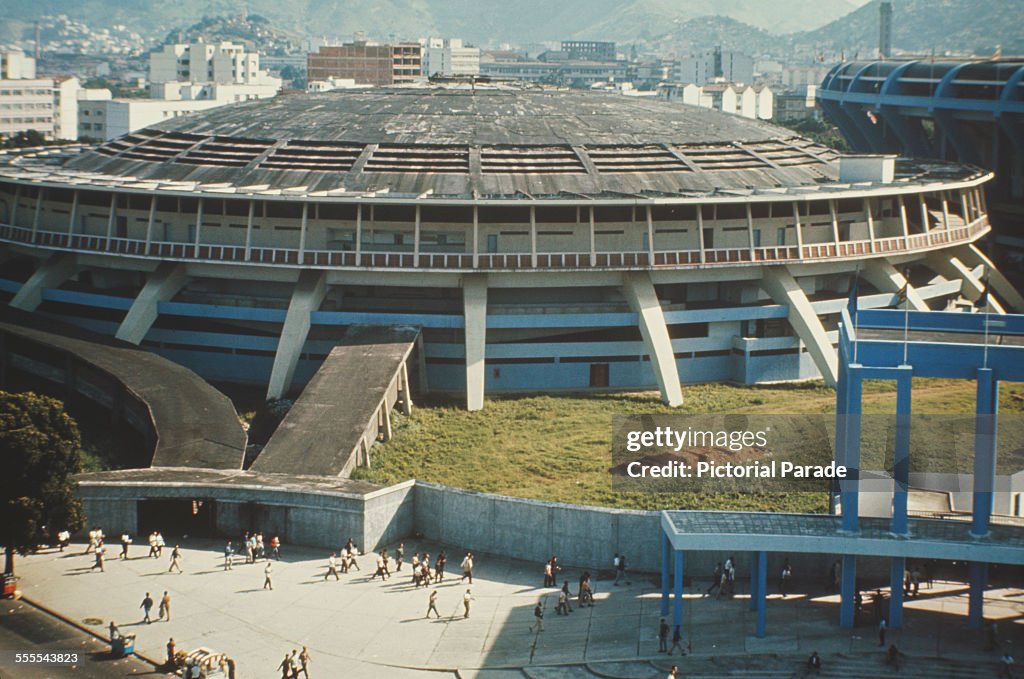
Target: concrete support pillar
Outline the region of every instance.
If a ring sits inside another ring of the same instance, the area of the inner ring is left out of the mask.
[[[897,381],[896,428],[894,446],[893,492],[891,526],[891,532],[898,535],[906,535],[908,531],[908,522],[907,517],[908,501],[911,412],[912,370],[911,366],[900,366],[901,373]]]
[[[663,529],[661,539],[662,554],[661,563],[661,597],[660,616],[667,617],[670,611],[670,597],[672,584],[672,551],[671,542],[668,536]]]
[[[654,266],[654,255],[655,251],[654,238],[655,233],[653,223],[652,208],[649,204],[646,208],[647,236],[647,244],[648,266]]]
[[[680,550],[674,551],[674,570],[673,589],[674,593],[673,610],[673,624],[677,626],[682,626],[682,620],[683,587],[684,577],[684,553]]]
[[[299,265],[303,264],[306,246],[306,242],[308,222],[308,218],[309,202],[303,202],[301,215],[298,251]]]
[[[148,214],[146,232],[145,253],[149,256],[153,237],[153,231],[155,223],[155,218],[157,203],[157,196],[155,192],[151,197],[150,206]]]
[[[77,273],[78,265],[75,255],[68,253],[59,253],[52,256],[38,269],[27,280],[9,303],[10,306],[25,311],[34,311],[42,302],[42,294],[45,289],[58,287]]]
[[[796,239],[799,253],[798,257],[803,259],[803,240],[798,201],[792,203],[796,235]]]
[[[890,588],[891,592],[887,624],[890,629],[901,629],[903,624],[904,578],[906,570],[906,561],[904,557],[891,558],[890,571]]]
[[[904,248],[908,250],[910,249],[909,236],[909,226],[905,203],[902,196],[898,196],[898,200],[904,244]]]
[[[972,270],[980,265],[984,270],[983,279],[987,279],[990,289],[1000,296],[1015,313],[1024,313],[1024,297],[1004,275],[999,271],[988,257],[974,244],[957,247],[955,251],[957,258]]]
[[[381,440],[386,443],[392,439],[393,432],[390,411],[386,399],[382,402],[381,409],[381,418],[382,422],[381,435],[382,435]]]
[[[984,290],[984,286],[979,276],[975,275],[971,268],[958,258],[959,250],[951,250],[947,249],[930,253],[926,260],[929,268],[950,281],[961,280],[960,294],[967,299],[974,301],[978,300]]]
[[[839,245],[840,241],[839,222],[836,204],[835,200],[829,200],[828,202],[831,219],[833,240],[836,248],[836,256],[839,256]]]
[[[767,585],[767,551],[761,551],[757,553],[757,602],[756,609],[757,613],[756,632],[756,638],[764,638],[766,635],[766,607]]]
[[[283,397],[290,387],[304,345],[311,325],[311,314],[317,310],[322,302],[326,293],[326,274],[322,271],[304,270],[300,274],[292,295],[276,351],[267,392],[267,399],[275,399]]]
[[[362,222],[363,206],[357,203],[356,208],[355,241],[355,262],[356,266],[361,266],[362,238]]]
[[[825,382],[830,386],[836,386],[838,368],[836,353],[818,317],[802,289],[787,268],[783,266],[763,267],[762,286],[776,304],[788,306],[788,319],[801,341],[805,344]]]
[[[203,211],[203,199],[201,196],[197,202],[196,225],[194,243],[194,252],[193,256],[198,259],[202,235]]]
[[[20,199],[21,197],[21,185],[17,184],[15,187],[15,193],[9,216],[10,224],[12,226],[18,226],[17,218]]]
[[[474,269],[479,268],[479,206],[474,203],[473,208],[472,254],[472,265]]]
[[[67,236],[68,234],[68,247],[71,247],[71,238],[74,234],[75,230],[75,222],[77,217],[77,213],[79,200],[79,191],[74,189],[72,204],[69,212],[68,227]]]
[[[968,562],[969,574],[969,597],[968,628],[978,630],[984,628],[984,595],[987,584],[988,564],[981,562]]]
[[[702,205],[696,205],[697,228],[700,254],[700,260],[701,264],[706,264],[706,247],[704,235],[704,225],[702,211]]]
[[[42,187],[37,187],[36,200],[32,224],[32,241],[35,242],[41,218],[43,196],[45,189]]]
[[[474,274],[463,278],[463,286],[467,406],[470,411],[482,410],[484,404],[486,372],[485,360],[486,348],[487,286],[487,278],[485,274]]]
[[[983,368],[977,370],[976,387],[976,411],[974,461],[973,516],[971,534],[977,537],[987,536],[993,505],[996,464],[998,383],[991,368]]]
[[[596,265],[596,243],[595,224],[594,209],[591,205],[588,210],[589,214],[589,234],[590,256],[590,266],[593,267]]]
[[[880,291],[892,294],[898,294],[907,284],[907,300],[913,310],[918,311],[930,311],[929,307],[914,287],[908,284],[905,276],[886,260],[868,260],[865,264],[863,271],[864,278]]]
[[[872,253],[876,252],[876,241],[874,219],[870,199],[865,198],[863,202],[864,208],[864,212],[868,227],[868,231],[870,243],[870,250]]]
[[[413,267],[419,267],[420,260],[421,238],[421,207],[418,203],[415,207],[414,230],[414,242]]]
[[[531,267],[535,269],[538,265],[537,232],[536,221],[536,209],[534,205],[531,205],[529,213],[530,217],[530,237]]]
[[[746,203],[745,207],[748,236],[748,243],[749,247],[750,261],[755,261],[755,242],[753,225],[752,212],[750,203]]]
[[[407,361],[403,361],[400,371],[400,391],[401,407],[403,415],[408,416],[412,414],[412,399],[411,390],[408,373],[408,365]]]
[[[244,256],[246,262],[251,260],[252,235],[254,224],[255,200],[250,200],[249,202],[246,229],[244,251]]]
[[[856,557],[852,555],[845,555],[842,558],[841,585],[840,626],[848,629],[854,627],[855,617],[856,581]]]
[[[112,193],[110,202],[106,232],[106,248],[109,252],[111,246],[110,242],[113,236],[117,209],[117,193]]]
[[[948,196],[946,192],[941,192],[941,201],[943,217],[943,229],[948,231],[950,227],[949,220],[949,213]]]
[[[643,271],[623,274],[623,293],[632,309],[638,316],[639,326],[663,400],[669,405],[675,407],[681,405],[683,401],[678,371],[662,308],[648,274]]]
[[[187,282],[184,264],[164,261],[148,279],[119,326],[115,336],[119,339],[137,345],[142,341],[157,318],[159,303],[171,300]]]

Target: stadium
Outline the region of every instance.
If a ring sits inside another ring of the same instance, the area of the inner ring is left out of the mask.
[[[307,382],[347,327],[359,324],[421,327],[413,379],[419,391],[464,394],[469,409],[482,408],[485,393],[658,387],[667,404],[681,403],[681,383],[727,381],[745,384],[818,377],[835,384],[837,319],[855,277],[861,281],[862,307],[892,307],[905,283],[910,308],[944,310],[978,299],[987,282],[992,309],[1024,308],[1024,302],[975,245],[990,230],[982,188],[992,175],[968,165],[880,156],[845,156],[772,125],[706,110],[617,95],[573,91],[451,87],[346,92],[250,102],[174,119],[98,146],[11,153],[0,164],[0,240],[5,268],[0,288],[12,307],[43,314],[142,346],[218,381],[265,385],[271,398]]]

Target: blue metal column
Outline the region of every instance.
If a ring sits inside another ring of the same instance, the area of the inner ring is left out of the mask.
[[[906,535],[908,531],[907,510],[908,504],[910,434],[912,377],[912,367],[902,366],[898,368],[897,387],[896,424],[894,457],[891,532],[898,535]]]
[[[855,611],[856,583],[856,557],[852,555],[843,555],[842,560],[841,587],[840,626],[844,628],[850,628],[854,627]]]
[[[682,607],[683,587],[684,555],[682,551],[674,551],[674,591],[673,614],[673,624],[679,626],[682,624]]]
[[[758,591],[759,579],[759,572],[760,564],[757,552],[751,552],[750,580],[750,593],[749,610],[754,612],[757,608]]]
[[[666,617],[669,613],[669,601],[671,589],[672,550],[670,540],[663,528],[662,533],[662,552],[661,575],[661,586],[662,590],[661,599],[661,616]]]
[[[889,605],[889,611],[887,625],[893,629],[898,629],[902,627],[903,615],[904,587],[904,576],[906,568],[906,563],[905,558],[901,557],[891,558],[891,566],[890,581],[891,595]]]
[[[761,551],[757,553],[757,594],[756,598],[757,602],[757,621],[756,634],[757,638],[764,638],[766,634],[766,601],[767,579],[767,552]]]
[[[844,463],[847,469],[847,479],[841,482],[842,530],[853,532],[858,531],[860,458],[862,378],[860,368],[850,367],[847,372],[847,385],[845,403],[847,413],[845,427]]]
[[[979,538],[989,534],[989,522],[992,511],[996,458],[998,383],[991,368],[982,368],[977,371],[976,421],[975,442],[973,508],[973,519],[971,533]]]
[[[837,466],[846,466],[846,431],[848,416],[847,407],[848,373],[847,363],[851,360],[846,355],[842,340],[839,347],[839,361],[836,394],[837,394],[834,461]],[[836,503],[840,502],[842,485],[838,479],[834,479],[832,483],[832,494],[830,504],[830,513],[834,513]]]
[[[980,562],[969,562],[969,601],[968,628],[981,630],[984,625],[984,594],[987,582],[988,563]]]

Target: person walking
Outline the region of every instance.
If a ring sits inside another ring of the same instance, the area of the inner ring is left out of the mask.
[[[121,552],[119,557],[120,559],[129,560],[128,552],[129,546],[132,542],[129,532],[124,532],[121,536]]]
[[[404,557],[404,543],[400,543],[395,551],[396,571],[397,572],[401,570],[402,565]]]
[[[545,588],[554,586],[555,581],[553,575],[553,570],[551,561],[550,560],[546,562],[544,569],[544,582],[543,586]]]
[[[436,606],[438,595],[437,589],[430,592],[428,603],[428,607],[425,618],[429,618],[432,610],[439,620],[440,616]]]
[[[144,611],[144,617],[143,621],[147,623],[147,624],[151,623],[150,613],[154,602],[151,597],[149,592],[147,592],[140,606]]]
[[[328,567],[327,571],[324,576],[324,581],[326,581],[329,576],[333,575],[337,580],[341,580],[337,569],[337,562],[335,553],[332,552],[329,558]]]
[[[472,552],[467,552],[461,564],[463,575],[459,583],[468,578],[470,586],[472,584],[474,561]]]
[[[169,638],[169,640],[166,646],[166,650],[167,656],[166,665],[168,668],[172,668],[176,665],[175,660],[176,646],[175,642],[173,638]]]
[[[473,600],[471,593],[471,589],[467,588],[466,592],[463,597],[464,613],[464,619],[469,617],[470,613],[471,603]]]
[[[806,663],[806,669],[808,673],[814,671],[816,675],[820,675],[821,671],[821,665],[822,665],[820,657],[817,651],[814,651],[808,659]]]
[[[274,558],[275,560],[280,561],[280,552],[281,542],[278,536],[274,535],[271,539],[270,543],[271,547],[271,552],[270,556]]]
[[[179,573],[183,573],[180,563],[181,558],[180,545],[176,544],[171,553],[171,562],[167,572],[171,573],[176,567]]]
[[[160,601],[158,613],[158,618],[162,620],[166,616],[167,621],[169,622],[171,618],[171,599],[167,590],[165,591]]]
[[[303,646],[301,652],[298,657],[299,665],[298,669],[296,669],[294,675],[297,679],[299,672],[303,673],[306,679],[309,679],[308,668],[310,661],[310,655],[306,646]]]
[[[672,644],[668,651],[668,655],[672,655],[673,651],[678,648],[680,652],[680,655],[686,655],[686,652],[681,645],[681,625],[675,625],[673,631]]]
[[[439,553],[435,567],[435,574],[434,581],[437,583],[443,582],[446,563],[447,561],[446,552],[443,550]]]
[[[664,618],[660,619],[658,634],[659,644],[659,653],[667,653],[668,636],[669,626]]]
[[[567,594],[564,590],[559,590],[558,601],[556,608],[556,615],[569,615],[570,610],[569,605],[569,598]]]
[[[229,540],[226,544],[224,550],[224,570],[229,570],[233,569],[233,561],[234,549],[231,541]]]
[[[879,634],[879,646],[882,647],[885,645],[886,637],[887,623],[886,619],[882,617],[879,622],[878,630]]]
[[[625,581],[626,569],[626,557],[624,553],[618,556],[616,568],[616,575],[613,584],[618,585],[620,581]]]
[[[677,679],[680,677],[679,670],[677,665],[673,665],[670,670],[668,676],[667,674],[667,679]]]
[[[272,577],[272,564],[268,561],[266,564],[264,571],[265,575],[265,580],[263,585],[263,589],[268,589],[273,590]]]
[[[291,656],[287,653],[286,653],[283,660],[279,666],[282,673],[282,679],[292,679],[292,665]]]
[[[529,628],[529,632],[532,632],[536,626],[538,632],[544,632],[543,621],[543,611],[542,600],[539,600],[534,610],[534,615],[535,621]]]
[[[704,597],[709,597],[713,590],[720,589],[722,573],[722,563],[718,562],[715,567],[713,572],[711,585],[707,589],[704,594]]]
[[[571,597],[572,597],[569,586],[568,580],[565,580],[561,591],[563,596],[564,594],[566,601],[566,609],[567,613],[573,612],[573,608],[571,606]]]
[[[792,576],[792,570],[789,559],[786,559],[780,574],[779,588],[780,594],[784,597],[787,595],[789,587],[789,583]]]
[[[101,572],[105,572],[104,561],[105,563],[105,547],[100,543],[95,550],[95,560],[93,565],[89,570],[95,570],[97,569]]]

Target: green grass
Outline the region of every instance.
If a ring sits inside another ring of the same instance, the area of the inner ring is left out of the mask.
[[[677,410],[666,407],[651,393],[563,397],[537,396],[490,399],[482,411],[468,412],[458,405],[431,405],[415,408],[411,417],[395,416],[393,440],[372,448],[372,468],[358,468],[352,477],[386,485],[414,478],[472,490],[555,501],[635,509],[689,508],[821,512],[828,510],[826,493],[661,493],[615,492],[611,485],[611,424],[614,415],[651,415],[723,413],[764,414],[834,414],[835,392],[819,383],[745,387],[717,384],[684,387],[685,404]],[[913,412],[970,415],[974,407],[974,382],[954,380],[914,380]],[[864,385],[863,405],[865,413],[893,413],[896,395],[893,383],[871,382]],[[1000,413],[1024,414],[1024,386],[1013,384],[1001,388]],[[1024,449],[1003,457],[1001,471],[1018,471],[1024,464]],[[915,441],[912,450],[933,449],[927,438]],[[938,425],[933,431],[914,433],[919,436],[942,437],[942,428]],[[949,470],[949,460],[940,459],[933,468],[937,471]],[[866,446],[865,463],[879,454]]]

